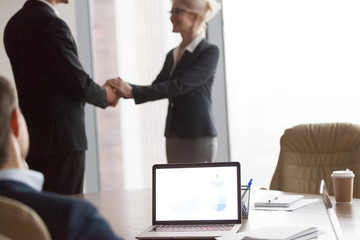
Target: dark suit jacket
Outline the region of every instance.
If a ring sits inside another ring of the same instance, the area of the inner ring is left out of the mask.
[[[4,181],[0,181],[0,195],[16,200],[25,204],[37,212],[47,226],[53,240],[100,240],[119,240],[120,238],[116,236],[109,225],[99,213],[96,208],[86,201],[79,200],[50,193],[39,192],[24,184],[19,182],[2,180]]]
[[[9,20],[4,33],[4,44],[11,63],[18,93],[19,103],[28,125],[31,140],[29,155],[43,155],[83,151],[87,149],[87,142],[85,133],[84,112],[84,106],[85,102],[104,108],[107,106],[105,89],[96,84],[84,70],[78,59],[76,46],[70,30],[65,22],[58,18],[50,7],[40,1],[27,1],[22,8]]]
[[[211,92],[219,56],[219,51],[217,47],[204,39],[199,44],[193,53],[186,51],[178,63],[171,77],[170,72],[173,65],[173,50],[168,53],[163,67],[156,79],[150,86],[139,86],[133,85],[132,93],[136,104],[152,101],[165,98],[169,98],[168,112],[166,122],[165,136],[168,138],[174,135],[181,138],[194,138],[208,136],[217,136],[213,118]]]

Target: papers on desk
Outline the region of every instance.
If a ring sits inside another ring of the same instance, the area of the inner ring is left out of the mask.
[[[270,226],[264,227],[257,229],[226,236],[217,238],[215,239],[220,240],[261,240],[259,239],[266,240],[306,240],[315,238],[324,232],[320,231],[315,227],[300,226],[284,225],[280,225],[278,226]]]
[[[319,200],[320,199],[304,199],[302,195],[280,195],[276,196],[267,196],[267,197],[255,202],[254,207],[251,209],[256,210],[280,211],[293,211],[308,205]]]

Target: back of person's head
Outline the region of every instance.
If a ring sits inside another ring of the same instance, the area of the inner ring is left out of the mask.
[[[172,3],[176,2],[179,4],[185,9],[191,12],[197,13],[198,14],[203,18],[205,22],[208,22],[212,17],[216,15],[220,8],[220,4],[215,0],[171,0],[174,2]]]
[[[8,156],[9,143],[10,139],[11,119],[12,112],[13,112],[17,105],[15,92],[14,88],[9,81],[4,78],[0,76],[0,167],[3,166]]]

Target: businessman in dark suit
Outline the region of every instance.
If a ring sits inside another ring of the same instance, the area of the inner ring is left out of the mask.
[[[6,51],[10,60],[17,88],[20,106],[27,122],[31,139],[30,150],[27,160],[30,168],[42,172],[45,177],[44,190],[65,194],[82,193],[85,163],[85,151],[87,147],[87,141],[85,132],[84,111],[84,104],[88,103],[98,107],[105,108],[110,105],[116,106],[118,99],[112,90],[107,86],[102,87],[95,83],[84,70],[77,56],[77,49],[73,37],[67,24],[59,18],[56,7],[57,3],[67,3],[67,0],[28,0],[21,9],[9,20],[4,33],[4,42]]]
[[[29,137],[25,121],[21,112],[17,105],[16,101],[15,90],[8,81],[0,76],[0,195],[20,201],[36,211],[45,223],[53,240],[88,240],[92,239],[96,240],[100,239],[107,240],[119,240],[120,238],[116,236],[107,222],[99,213],[95,207],[87,202],[52,193],[41,192],[43,177],[41,173],[31,170],[26,169],[25,157],[28,151],[29,143]]]
[[[134,98],[136,104],[167,98],[169,99],[169,103],[165,129],[167,161],[170,163],[191,162],[210,162],[215,160],[217,148],[217,133],[215,127],[212,109],[212,104],[211,93],[216,69],[219,57],[219,48],[206,40],[204,31],[206,22],[216,13],[216,1],[210,0],[173,0],[173,4],[171,12],[171,21],[173,25],[173,32],[181,33],[182,41],[179,46],[168,53],[162,69],[151,85],[145,86],[130,85],[120,80],[113,80],[108,83],[118,92],[120,96],[128,98]]]

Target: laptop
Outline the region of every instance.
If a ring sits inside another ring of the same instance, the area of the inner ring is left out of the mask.
[[[331,223],[332,227],[333,230],[337,240],[344,240],[341,228],[331,202],[329,196],[324,180],[321,180],[320,189],[320,194],[322,198],[324,204],[327,211],[327,214]]]
[[[236,233],[239,229],[241,225],[241,199],[240,166],[239,162],[216,162],[212,163],[168,164],[158,164],[153,166],[152,173],[153,180],[152,185],[152,225],[136,236],[137,239],[169,239],[173,238],[190,239],[215,239],[215,237],[223,236]]]

